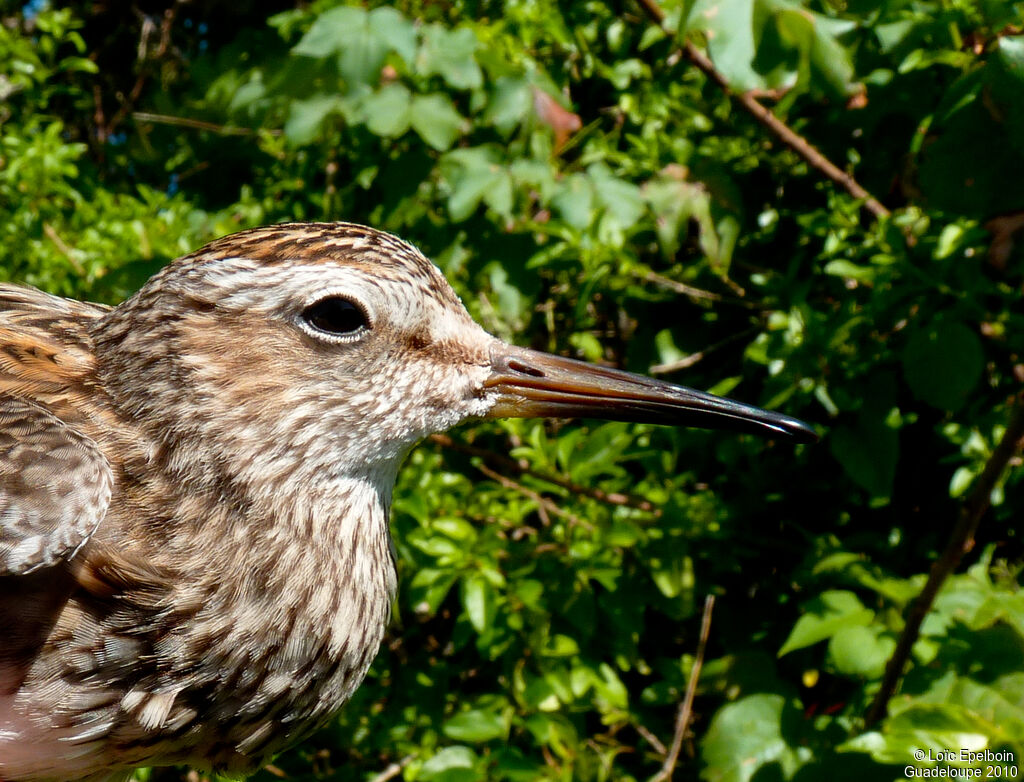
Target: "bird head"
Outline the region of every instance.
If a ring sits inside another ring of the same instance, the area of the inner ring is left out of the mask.
[[[790,417],[649,378],[509,345],[490,335],[474,322],[439,270],[412,246],[390,235],[361,226],[337,223],[275,225],[225,237],[170,265],[104,319],[95,336],[112,387],[131,416],[151,423],[165,437],[182,437],[192,455],[211,441],[233,456],[227,471],[261,470],[300,458],[320,472],[371,470],[392,474],[407,449],[429,433],[445,430],[467,418],[573,416],[740,430],[806,441],[816,438],[811,428]]]

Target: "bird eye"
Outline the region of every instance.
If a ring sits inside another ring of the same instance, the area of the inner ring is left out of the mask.
[[[369,318],[362,307],[349,299],[338,296],[330,296],[314,303],[305,308],[302,313],[302,319],[315,330],[329,335],[352,337],[370,328]]]

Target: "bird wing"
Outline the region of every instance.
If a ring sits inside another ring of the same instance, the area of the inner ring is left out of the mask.
[[[109,463],[95,443],[38,404],[14,395],[0,394],[0,576],[24,574],[71,558],[90,537],[104,517],[111,495],[113,476]]]

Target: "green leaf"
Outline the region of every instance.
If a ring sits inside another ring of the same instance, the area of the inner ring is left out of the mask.
[[[350,86],[377,83],[388,52],[393,51],[408,61],[412,60],[415,50],[415,30],[411,23],[395,10],[387,7],[378,8],[368,13],[364,9],[350,6],[341,6],[327,10],[318,17],[308,32],[292,50],[294,54],[321,59],[337,54],[338,70]]]
[[[445,722],[442,729],[443,733],[450,738],[460,741],[477,742],[484,742],[508,737],[509,723],[502,715],[489,711],[475,709],[458,713]]]
[[[495,82],[487,109],[484,114],[484,121],[494,125],[499,132],[506,134],[532,114],[533,101],[529,84],[525,79],[518,77],[501,77]]]
[[[288,119],[284,127],[284,135],[292,145],[300,146],[312,143],[317,137],[324,121],[331,113],[339,111],[342,107],[342,100],[336,96],[320,94],[304,100],[293,101],[290,106]]]
[[[507,218],[511,218],[514,204],[514,198],[512,180],[508,172],[502,169],[497,172],[493,186],[486,191],[483,198],[484,202],[497,214]]]
[[[556,634],[548,639],[541,653],[546,657],[570,657],[579,654],[579,646],[575,639],[563,634]]]
[[[685,590],[693,589],[695,584],[695,578],[692,558],[688,556],[671,557],[664,561],[660,559],[653,561],[652,577],[660,592],[667,598],[676,598]]]
[[[829,657],[837,670],[844,674],[869,678],[880,678],[883,672],[887,661],[895,648],[896,643],[894,639],[886,637],[878,637],[877,628],[855,625],[847,627],[842,627],[830,638],[828,647]]]
[[[783,714],[787,709],[785,700],[781,695],[764,693],[748,696],[721,708],[715,715],[702,744],[702,755],[705,765],[701,772],[701,778],[710,782],[747,782],[755,778],[776,776],[757,773],[764,767],[777,766],[782,779],[792,779],[796,771],[811,758],[811,750],[789,743],[796,738],[783,734]]]
[[[256,73],[252,78],[235,91],[228,107],[230,112],[239,111],[264,98],[266,94],[267,90],[260,73]]]
[[[998,41],[995,55],[986,70],[987,81],[989,86],[989,99],[996,104],[995,108],[1005,119],[1006,137],[1018,154],[1024,154],[1024,92],[1024,40],[1019,36],[1000,36]]]
[[[475,770],[475,766],[478,761],[478,756],[469,747],[461,746],[451,746],[442,749],[423,764],[419,771],[419,779],[436,782],[478,782],[479,778]]]
[[[903,353],[904,376],[915,396],[938,409],[958,411],[968,400],[981,378],[984,366],[982,345],[976,334],[960,322],[943,320],[914,331]]]
[[[448,150],[463,132],[466,122],[456,109],[449,97],[440,93],[413,97],[411,112],[411,124],[413,128],[428,145],[440,151]]]
[[[353,36],[353,31],[364,27],[366,23],[366,11],[356,7],[343,6],[331,9],[318,16],[309,30],[292,50],[293,54],[321,59],[335,53],[342,51]]]
[[[883,722],[882,731],[865,733],[839,746],[840,751],[856,751],[867,752],[878,762],[906,765],[918,756],[916,752],[922,753],[921,757],[936,757],[943,753],[951,753],[957,758],[961,748],[976,751],[991,746],[988,736],[995,727],[973,712],[956,704],[930,704],[913,702]]]
[[[679,179],[666,177],[660,177],[647,183],[642,192],[648,202],[656,220],[655,227],[662,253],[666,257],[672,257],[678,250],[691,218],[698,221],[703,244],[712,244],[713,241],[704,240],[704,235],[709,229],[708,220],[710,213],[710,204],[707,190],[700,185]]]
[[[60,66],[63,70],[77,72],[94,74],[99,72],[99,68],[97,64],[88,58],[78,57],[66,57],[60,61]]]
[[[411,96],[409,90],[401,84],[389,84],[378,91],[366,97],[362,103],[362,107],[367,128],[376,135],[384,137],[398,137],[407,131],[410,124],[410,116]]]
[[[434,529],[455,540],[462,541],[470,541],[475,540],[477,536],[477,532],[475,527],[464,519],[453,517],[435,519],[430,526]]]
[[[629,702],[629,695],[627,689],[618,675],[612,667],[606,663],[601,663],[598,669],[598,675],[594,677],[593,683],[597,696],[605,701],[605,708],[612,708],[624,710],[628,708]]]
[[[473,627],[479,635],[485,635],[491,628],[495,614],[495,596],[494,589],[486,579],[476,575],[469,575],[462,580],[462,600],[467,615]]]
[[[505,747],[493,754],[494,770],[494,778],[511,782],[536,782],[544,778],[546,768],[542,760],[532,760],[524,756],[520,749],[513,747]]]
[[[615,176],[604,166],[593,165],[587,169],[594,186],[594,191],[598,202],[606,211],[606,216],[613,219],[616,225],[624,229],[634,226],[642,217],[647,208],[640,188],[631,182]]]
[[[872,420],[867,416],[861,416],[857,426],[837,425],[829,434],[829,450],[852,480],[867,491],[874,498],[889,498],[892,493],[899,453],[898,433],[885,425],[884,420]]]
[[[438,568],[421,568],[413,577],[409,585],[409,592],[412,597],[412,604],[417,612],[433,615],[437,613],[441,604],[455,584],[457,577],[451,570]]]
[[[1017,82],[1019,89],[1024,89],[1024,41],[1020,37],[1008,36],[1000,36],[997,42],[997,59],[1001,65],[1006,77]]]
[[[828,32],[829,19],[802,7],[786,7],[786,3],[780,2],[775,14],[775,20],[781,39],[798,52],[798,83],[810,86],[813,80],[819,88],[823,87],[840,96],[849,93],[854,77],[854,68],[847,52]]]
[[[497,298],[497,309],[504,322],[510,324],[517,322],[522,315],[526,302],[518,287],[510,281],[508,269],[502,264],[496,262],[486,266],[487,278],[493,291]]]
[[[947,704],[963,708],[986,723],[985,733],[990,739],[990,744],[997,744],[1006,741],[1024,743],[1024,673],[1014,671],[989,682],[979,681],[968,676],[961,676],[950,673],[940,678],[918,699],[914,702],[914,706],[928,704]]]
[[[708,52],[718,71],[722,73],[733,89],[740,90],[797,87],[796,93],[813,86],[841,96],[851,92],[855,69],[848,51],[835,39],[837,35],[852,29],[849,21],[830,19],[790,0],[697,0],[688,18],[692,26],[704,30],[708,40]]]
[[[420,70],[426,75],[438,74],[451,86],[457,89],[472,89],[480,87],[483,82],[483,75],[474,57],[479,42],[472,30],[466,27],[450,30],[436,24],[427,27],[424,32],[424,39],[419,59]]]
[[[364,24],[358,34],[348,40],[338,57],[338,71],[351,88],[361,85],[372,85],[377,83],[386,58],[388,47],[386,43],[370,33],[368,25]]]
[[[552,204],[568,224],[580,230],[585,229],[590,223],[593,218],[593,210],[594,190],[590,178],[581,174],[572,174],[563,181],[552,199]]]
[[[793,651],[807,647],[830,638],[845,628],[868,625],[874,617],[874,612],[864,606],[853,592],[842,590],[829,590],[805,604],[803,608],[803,613],[778,653],[779,658]]]
[[[873,498],[886,499],[891,495],[899,456],[899,433],[890,423],[890,415],[896,404],[897,396],[897,382],[893,373],[882,372],[862,383],[860,394],[862,405],[855,424],[846,424],[835,427],[829,436],[830,451],[852,480],[868,491]]]
[[[408,63],[413,63],[416,53],[416,30],[415,25],[398,11],[391,7],[384,6],[373,9],[368,15],[368,22],[370,31],[377,40],[386,43],[388,47]]]
[[[1024,142],[1020,137],[1024,124],[1024,110],[1021,106],[1024,91],[1017,80],[1008,76],[998,59],[985,68],[970,70],[948,90],[919,154],[919,181],[927,204],[931,207],[982,219],[1024,208],[1024,192],[1014,184],[1024,179]],[[963,154],[964,149],[984,147],[987,153],[976,157]]]
[[[468,218],[476,210],[488,189],[496,179],[491,171],[484,169],[472,169],[466,171],[455,184],[448,202],[448,209],[453,222],[459,222]]]
[[[873,284],[877,271],[874,267],[859,264],[843,259],[836,259],[828,262],[824,268],[825,273],[831,275],[854,280],[868,284]]]
[[[442,170],[450,186],[448,206],[451,217],[456,222],[467,219],[476,209],[492,188],[498,187],[507,173],[494,161],[494,157],[488,148],[473,147],[450,152],[442,159]]]
[[[761,75],[754,70],[752,66],[756,52],[755,37],[759,37],[754,28],[754,14],[755,0],[697,0],[689,17],[692,27],[705,30],[708,37],[708,50],[717,70],[723,74],[733,89],[741,91],[769,86]]]

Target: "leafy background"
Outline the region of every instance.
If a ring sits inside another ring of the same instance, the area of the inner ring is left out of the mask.
[[[674,768],[676,778],[714,780],[902,779],[915,750],[986,749],[1012,753],[1001,774],[1017,770],[1024,748],[1024,608],[1020,454],[995,483],[975,544],[938,594],[891,700],[881,681],[908,613],[1005,430],[1024,379],[1024,251],[1024,3],[995,0],[666,0],[664,26],[652,20],[652,2],[413,0],[395,3],[51,2],[0,4],[0,276],[66,295],[116,303],[166,262],[228,232],[283,220],[343,219],[371,224],[411,239],[441,266],[479,322],[503,338],[736,396],[816,423],[823,442],[799,447],[744,436],[595,422],[508,421],[467,426],[415,449],[398,479],[393,524],[403,583],[394,627],[366,683],[332,725],[255,776],[259,780],[650,780],[666,763],[680,703],[697,656],[704,596],[716,597],[692,711]],[[879,200],[871,209],[789,147],[716,83],[716,75],[738,96],[756,99]],[[183,769],[138,773],[138,779],[200,779]],[[686,47],[711,57],[713,78],[696,66]],[[879,690],[887,716],[865,719]]]

